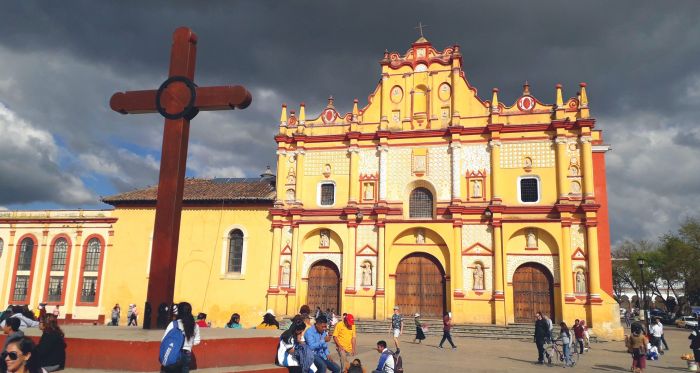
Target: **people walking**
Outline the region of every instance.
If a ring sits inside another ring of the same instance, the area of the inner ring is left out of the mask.
[[[392,334],[396,349],[396,353],[399,354],[400,352],[399,338],[403,331],[404,323],[401,315],[399,310],[399,306],[394,306],[394,313],[392,316],[390,333]]]
[[[128,326],[138,326],[138,313],[136,304],[131,304],[129,305],[128,314]]]
[[[590,348],[590,336],[589,331],[587,327],[586,322],[585,320],[581,320],[581,325],[583,329],[584,349],[584,351],[588,352]]]
[[[53,314],[49,314],[42,319],[39,326],[42,331],[42,335],[36,348],[34,354],[34,359],[39,361],[39,365],[47,372],[52,372],[64,369],[66,357],[66,345],[63,331],[58,325],[57,319]]]
[[[571,333],[565,322],[560,322],[560,336],[562,344],[563,350],[565,368],[567,366],[572,367],[575,363],[571,357]]]
[[[319,315],[313,327],[308,329],[304,334],[305,343],[314,353],[314,363],[317,368],[319,373],[325,373],[327,369],[334,373],[340,373],[340,367],[334,362],[327,345],[331,338],[328,334],[328,321],[325,315]]]
[[[111,312],[111,325],[114,326],[118,326],[119,321],[120,317],[120,308],[119,304],[115,304]]]
[[[178,368],[177,372],[182,373],[189,373],[192,359],[192,350],[193,346],[200,344],[201,339],[199,326],[195,322],[192,312],[192,306],[187,302],[182,302],[178,304],[177,318],[173,322],[169,322],[162,339],[164,339],[173,328],[176,323],[177,328],[184,332],[185,339],[180,354],[180,359],[178,363]]]
[[[651,345],[656,348],[659,354],[663,355],[663,351],[661,347],[661,338],[663,334],[663,326],[660,319],[656,318],[649,328],[650,340]]]
[[[691,333],[688,338],[689,339],[691,340],[690,349],[692,349],[694,354],[694,358],[695,362],[700,363],[700,326],[696,326],[694,330]]]
[[[631,327],[632,334],[630,336],[626,336],[625,339],[628,350],[632,357],[632,371],[642,373],[646,367],[647,341],[643,333],[643,329],[641,325],[635,322]]]
[[[416,334],[414,339],[414,343],[418,343],[419,344],[426,338],[420,318],[420,314],[416,313],[414,316],[414,321],[416,329]]]
[[[339,356],[340,370],[345,371],[349,366],[349,360],[352,356],[356,356],[357,351],[356,348],[356,329],[354,325],[354,316],[351,314],[346,314],[343,318],[342,322],[338,322],[333,331],[333,337]]]
[[[625,310],[624,315],[624,319],[625,323],[628,328],[631,326],[630,313],[630,311],[629,310]]]
[[[456,349],[456,345],[453,342],[451,337],[451,333],[452,323],[450,315],[448,312],[444,312],[443,319],[443,336],[439,344],[438,348],[443,348],[443,343],[444,343],[446,339],[450,344],[452,347],[452,349]]]
[[[538,354],[537,364],[544,364],[544,344],[548,337],[549,333],[549,328],[547,323],[540,312],[536,312],[536,316],[534,336],[534,342],[536,343]]]
[[[576,319],[573,327],[574,335],[578,344],[579,350],[579,354],[583,355],[584,351],[584,329],[579,319]]]

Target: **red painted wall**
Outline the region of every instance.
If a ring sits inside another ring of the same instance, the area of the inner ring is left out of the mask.
[[[597,215],[598,240],[601,283],[601,289],[613,297],[612,282],[612,271],[609,216],[608,211],[607,184],[606,177],[605,152],[593,152],[594,179],[594,191],[597,203],[601,205]]]

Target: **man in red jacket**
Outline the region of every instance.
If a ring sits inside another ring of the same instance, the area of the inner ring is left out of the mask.
[[[579,354],[583,354],[584,352],[584,328],[581,324],[579,319],[576,319],[573,328],[574,334],[577,341],[579,345]]]

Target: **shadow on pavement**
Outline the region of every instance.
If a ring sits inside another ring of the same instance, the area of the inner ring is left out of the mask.
[[[622,368],[617,366],[607,365],[595,365],[591,367],[593,368],[592,369],[608,371],[619,371],[628,372],[631,370],[628,368]]]
[[[500,356],[499,358],[503,359],[507,359],[509,360],[522,362],[527,363],[529,363],[533,365],[539,365],[536,361],[530,360],[519,359],[510,357]]]

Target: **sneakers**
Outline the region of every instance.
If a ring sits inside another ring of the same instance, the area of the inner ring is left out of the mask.
[[[441,345],[439,346],[438,347],[438,348],[443,349],[443,346]]]

